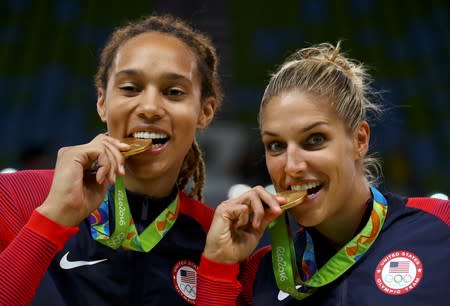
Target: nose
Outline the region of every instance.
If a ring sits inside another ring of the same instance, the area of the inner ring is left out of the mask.
[[[307,166],[307,162],[305,156],[305,151],[296,144],[289,144],[286,150],[285,171],[286,175],[294,177],[297,176],[306,170]]]
[[[152,88],[150,87],[141,92],[138,98],[138,104],[136,110],[140,118],[147,119],[155,120],[159,119],[163,116],[164,112],[164,108],[163,104],[164,100],[161,92],[156,88]]]

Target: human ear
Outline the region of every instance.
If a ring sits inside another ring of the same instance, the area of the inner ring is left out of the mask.
[[[217,100],[213,97],[209,97],[202,103],[199,117],[197,123],[197,128],[199,129],[203,129],[207,127],[211,122],[214,117],[217,106]]]
[[[101,88],[97,90],[97,111],[102,122],[106,122],[106,110],[105,93],[104,89]]]
[[[354,133],[354,144],[356,156],[356,158],[361,158],[367,154],[369,145],[370,137],[370,127],[367,121],[363,121],[358,124],[358,125]]]

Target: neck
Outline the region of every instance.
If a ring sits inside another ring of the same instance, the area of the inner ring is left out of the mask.
[[[370,187],[366,184],[363,184],[364,188],[362,188],[354,194],[352,196],[353,201],[346,206],[345,210],[340,212],[325,222],[315,228],[332,243],[338,249],[342,247],[354,237],[364,215],[367,206],[367,202],[371,197]]]
[[[169,177],[154,179],[141,179],[126,175],[124,179],[126,189],[130,191],[155,198],[162,198],[166,197],[171,194],[176,183],[175,179]]]
[[[173,163],[169,165],[162,163],[157,163],[157,162],[150,164],[145,160],[135,159],[129,158],[125,164],[125,169],[126,173],[124,178],[125,186],[127,190],[156,198],[162,198],[168,196],[177,182],[180,171],[182,166],[182,162],[178,163]]]

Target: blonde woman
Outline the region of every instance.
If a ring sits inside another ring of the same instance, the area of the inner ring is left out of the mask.
[[[368,75],[363,66],[340,52],[340,47],[325,43],[300,50],[287,59],[272,76],[263,96],[259,115],[262,140],[265,148],[266,165],[277,192],[302,191],[305,198],[298,205],[288,209],[289,219],[282,209],[288,199],[284,197],[276,197],[259,186],[235,199],[222,203],[216,210],[199,270],[198,287],[198,305],[338,305],[346,306],[377,305],[393,306],[404,305],[448,305],[447,295],[450,278],[448,259],[450,255],[449,201],[427,198],[408,198],[388,193],[381,193],[376,187],[379,170],[379,162],[369,156],[370,126],[368,120],[381,109],[372,98]],[[264,231],[269,226],[272,245],[253,252]],[[296,231],[291,234],[290,221]]]

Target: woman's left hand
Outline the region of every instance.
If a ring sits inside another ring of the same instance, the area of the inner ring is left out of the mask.
[[[284,198],[278,197],[268,192],[261,186],[257,186],[247,192],[236,198],[225,201],[216,208],[212,224],[208,233],[204,254],[205,258],[218,262],[231,264],[240,262],[249,256],[254,250],[258,244],[268,225],[277,217],[283,213],[279,205],[286,201]]]

